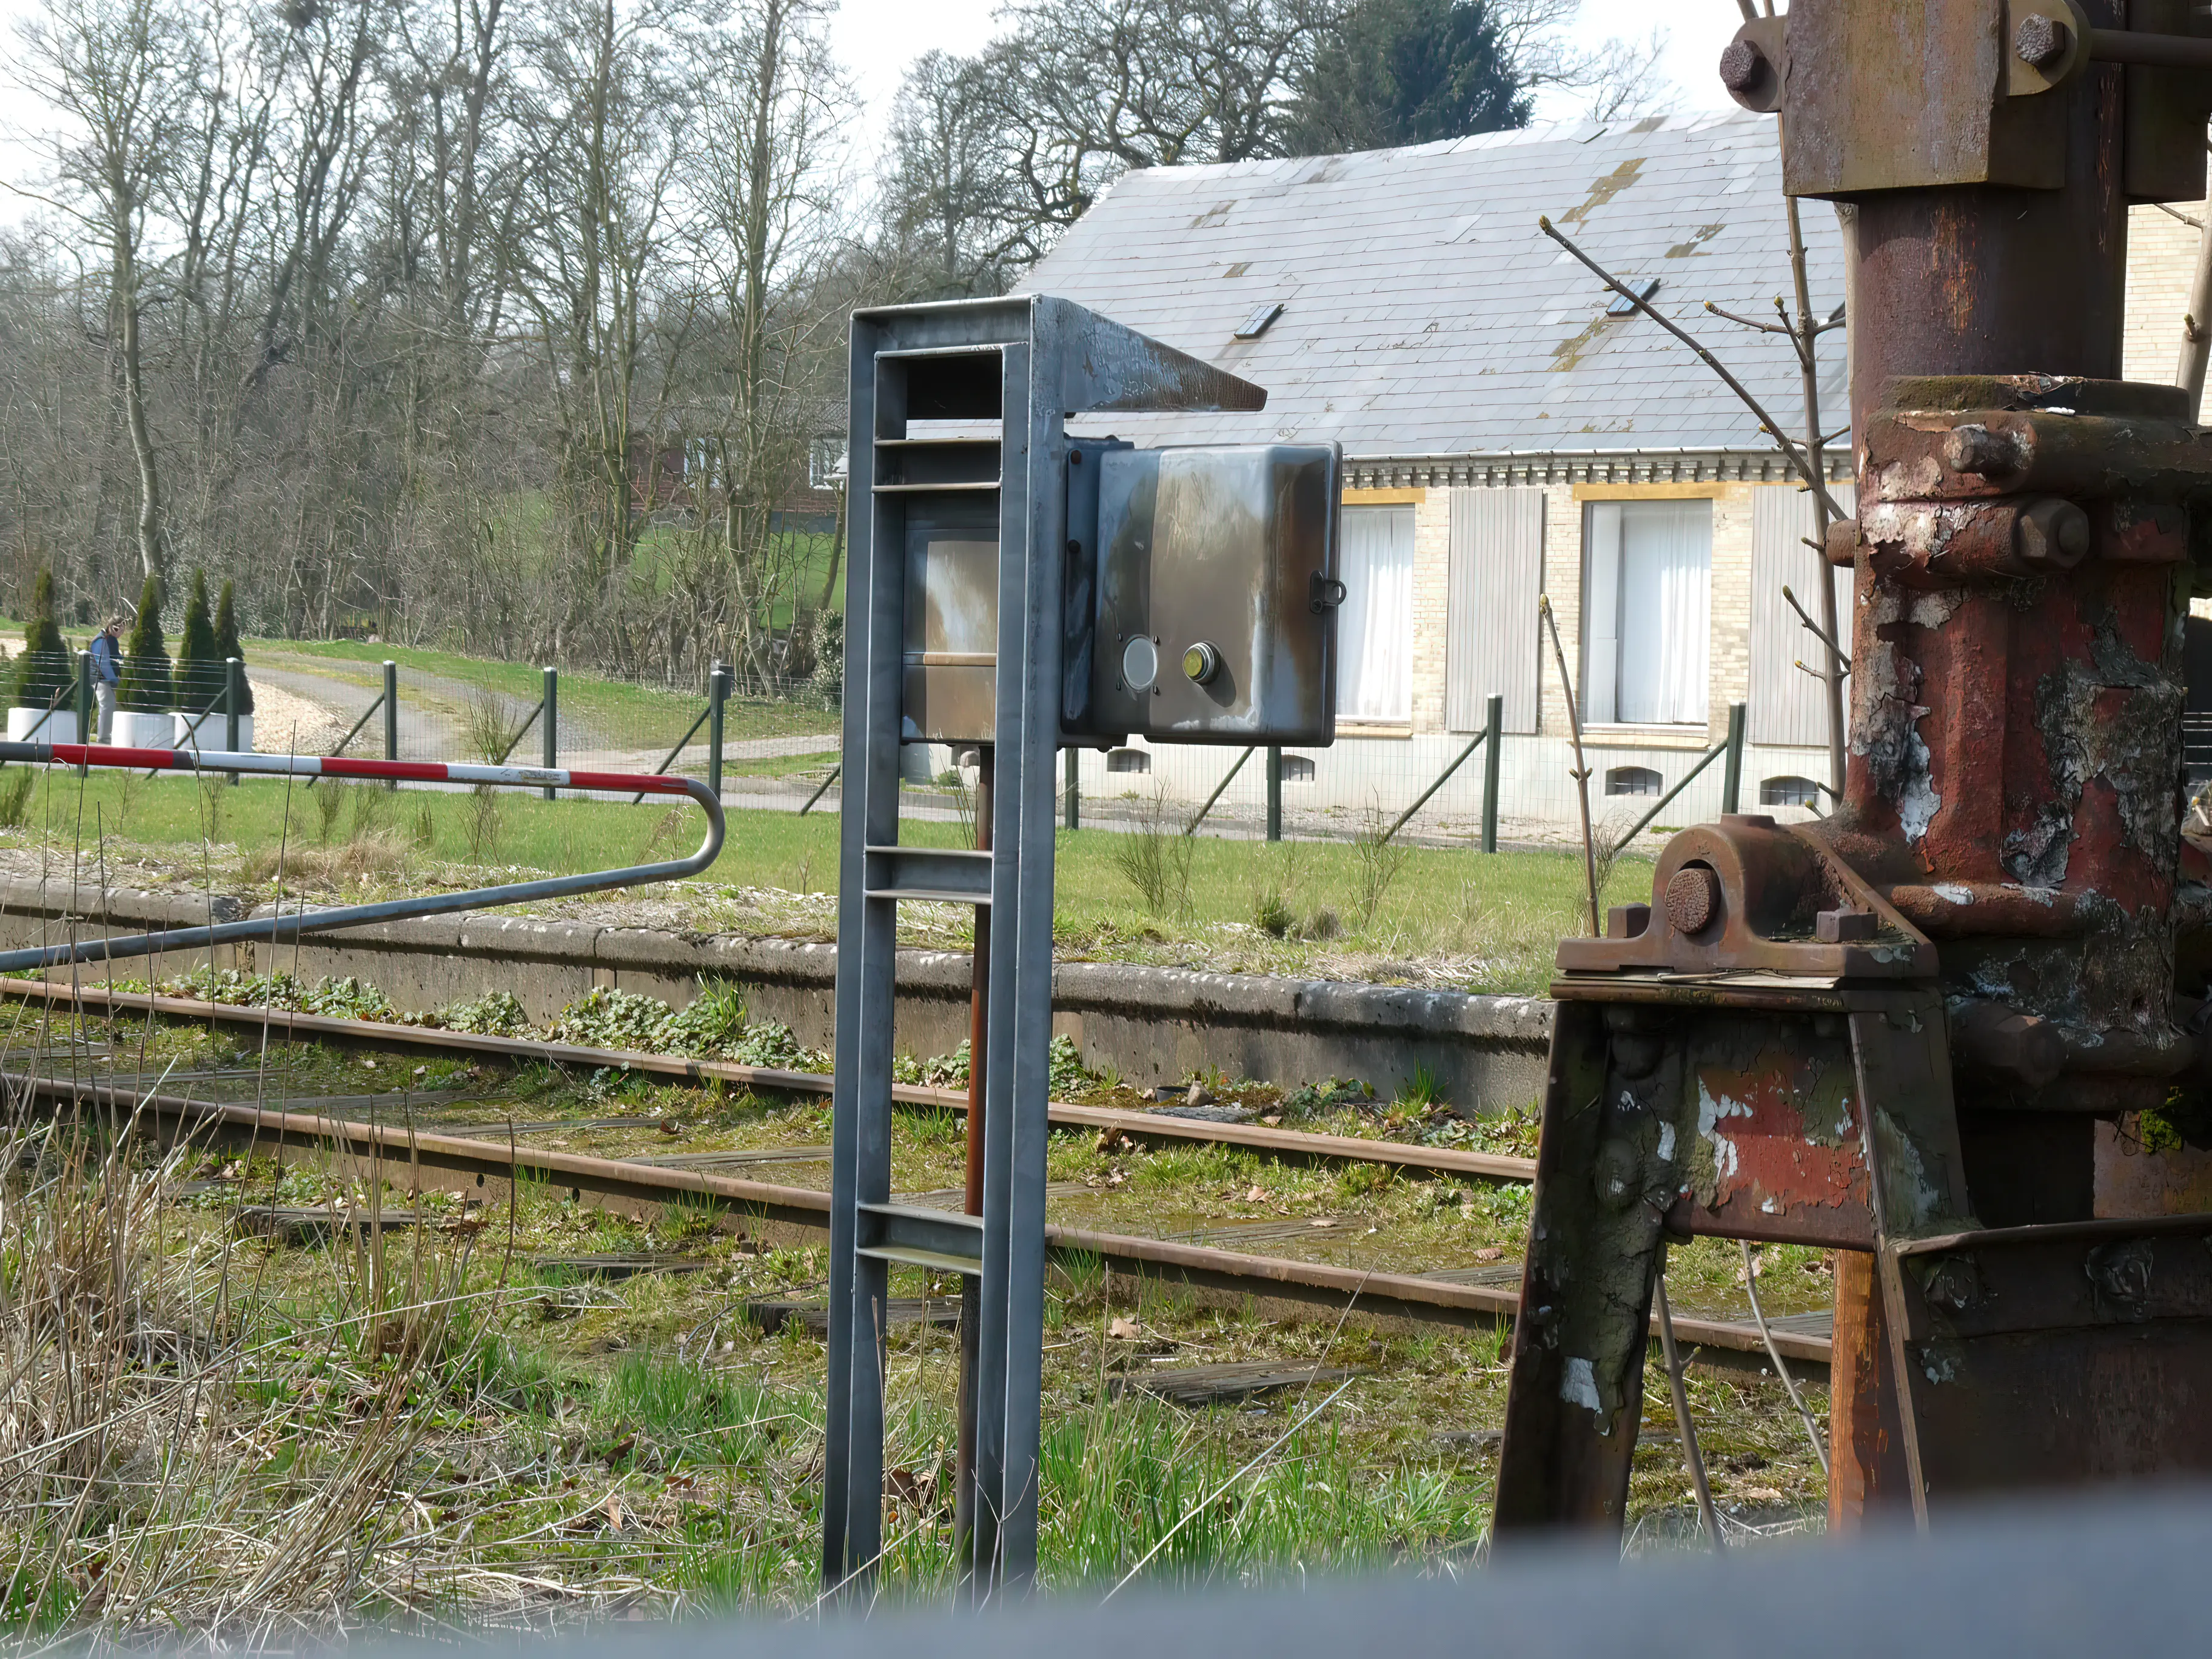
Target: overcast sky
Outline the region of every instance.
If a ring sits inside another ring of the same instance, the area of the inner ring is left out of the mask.
[[[998,0],[843,0],[832,28],[836,51],[854,75],[866,106],[864,149],[872,150],[887,122],[889,108],[905,69],[915,58],[933,47],[971,53],[990,40]],[[1654,70],[1684,111],[1712,108],[1723,103],[1714,65],[1741,18],[1730,0],[1583,0],[1581,33],[1590,45],[1617,35],[1642,40],[1656,24],[1668,30],[1669,40]],[[37,173],[36,158],[15,141],[16,133],[35,117],[5,80],[5,64],[14,55],[14,21],[35,8],[26,0],[0,0],[0,179],[23,181]],[[0,221],[15,219],[26,209],[22,200],[0,190]],[[1572,100],[1540,103],[1539,117],[1572,115]]]
[[[844,0],[833,30],[840,56],[853,71],[868,107],[870,134],[881,132],[903,70],[913,59],[934,46],[961,53],[973,52],[990,39],[999,0]],[[1731,0],[1583,0],[1581,33],[1592,46],[1613,35],[1643,40],[1655,26],[1667,29],[1670,39],[1655,72],[1673,88],[1680,108],[1687,111],[1725,106],[1716,68],[1721,52],[1741,22],[1741,13]],[[1574,114],[1571,105],[1539,106],[1540,117]]]

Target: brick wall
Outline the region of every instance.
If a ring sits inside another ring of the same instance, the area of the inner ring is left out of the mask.
[[[2130,209],[2123,349],[2123,374],[2129,380],[2172,384],[2182,342],[2182,319],[2185,313],[2199,240],[2197,229],[2152,204]],[[2201,221],[2204,204],[2177,204],[2180,210]]]

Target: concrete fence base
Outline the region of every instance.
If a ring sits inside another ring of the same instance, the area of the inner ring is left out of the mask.
[[[1362,1079],[1386,1097],[1425,1070],[1443,1099],[1469,1114],[1533,1106],[1542,1094],[1553,1005],[1540,1000],[1102,963],[1066,963],[1054,968],[1054,1031],[1074,1036],[1087,1065],[1141,1087],[1188,1078],[1202,1067],[1291,1086],[1333,1076]],[[376,987],[402,1012],[423,1012],[502,990],[513,994],[534,1019],[548,1019],[598,987],[617,988],[686,1006],[705,976],[741,987],[752,1019],[783,1023],[808,1047],[832,1046],[836,946],[733,936],[696,936],[491,914],[391,923],[278,945],[216,948],[216,967],[291,971],[308,983],[323,975],[353,976]],[[233,900],[20,878],[0,883],[0,940],[10,948],[108,933],[204,925],[252,914]],[[964,953],[901,951],[894,1039],[900,1051],[923,1057],[951,1052],[967,1035],[970,962]],[[210,961],[207,951],[54,970],[87,981],[173,977]]]

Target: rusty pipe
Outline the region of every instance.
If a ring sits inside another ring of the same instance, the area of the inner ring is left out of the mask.
[[[963,1210],[967,1215],[981,1218],[984,1208],[985,1121],[992,910],[987,903],[974,908]],[[977,1420],[976,1383],[981,1310],[980,1277],[963,1275],[959,1342],[960,1363],[954,1480],[955,1535],[964,1583],[975,1583],[972,1544],[975,1498],[974,1474]],[[991,851],[994,787],[994,750],[988,744],[980,746],[974,815],[975,851]]]

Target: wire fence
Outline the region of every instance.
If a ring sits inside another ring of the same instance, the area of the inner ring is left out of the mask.
[[[233,672],[226,663],[121,666],[121,696],[100,736],[125,746],[227,748],[234,702],[242,749],[671,774],[708,780],[730,808],[835,817],[842,805],[839,713],[816,678],[740,689],[725,668],[690,688],[447,657],[418,665],[299,648]],[[1341,726],[1332,747],[1302,749],[1130,743],[1064,752],[1058,803],[1064,828],[1108,830],[1162,825],[1194,835],[1248,840],[1362,839],[1470,848],[1572,844],[1581,836],[1575,749],[1565,732],[1507,732],[1495,697],[1476,731]],[[1709,726],[1595,731],[1583,738],[1594,830],[1609,846],[1650,845],[1675,829],[1734,810],[1804,819],[1825,808],[1824,754],[1749,743],[1740,703]],[[961,823],[970,818],[977,753],[972,746],[914,744],[902,750],[902,817]],[[103,718],[91,656],[79,653],[67,695],[9,713],[10,737],[70,742]]]

